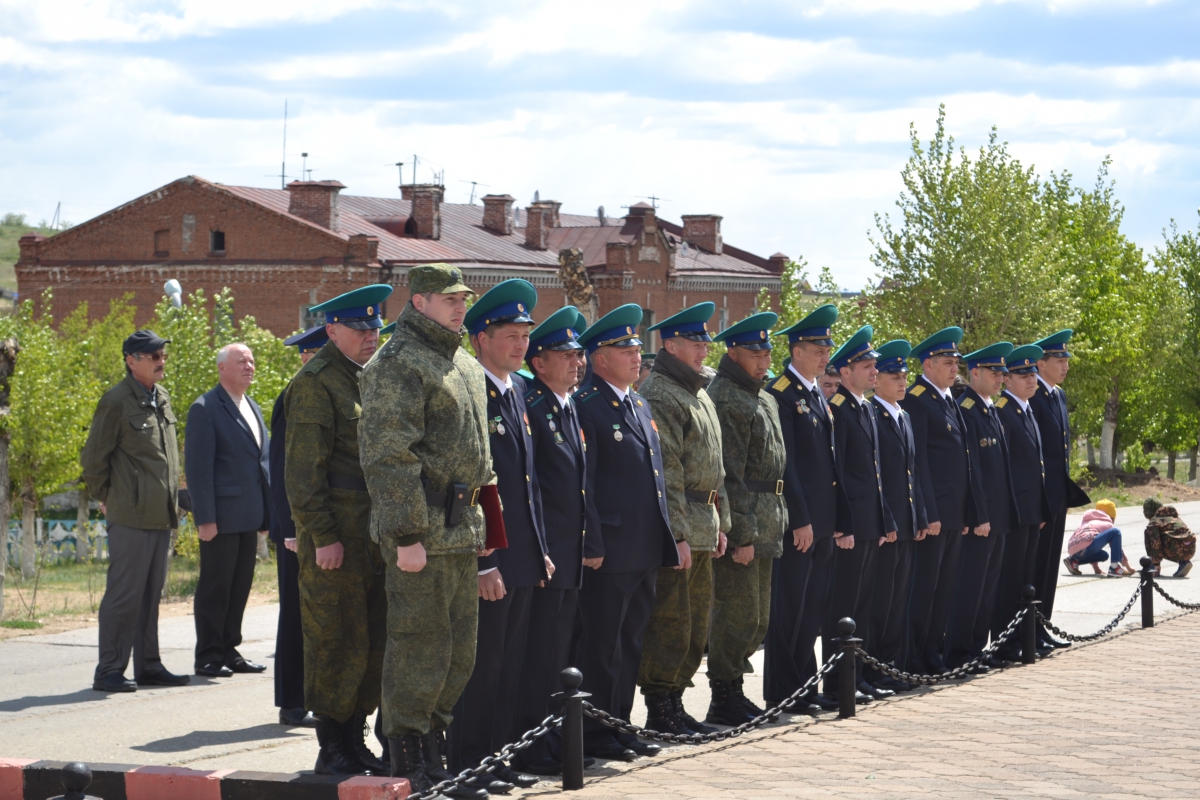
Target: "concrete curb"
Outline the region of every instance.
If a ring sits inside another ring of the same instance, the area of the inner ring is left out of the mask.
[[[411,793],[407,779],[361,776],[346,778],[298,773],[278,773],[226,770],[204,771],[181,768],[114,764],[88,764],[94,777],[86,794],[106,800],[403,800]],[[45,800],[62,795],[61,771],[66,762],[0,758],[0,800]]]

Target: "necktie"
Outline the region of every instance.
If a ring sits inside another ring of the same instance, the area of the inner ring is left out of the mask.
[[[813,398],[814,406],[819,409],[824,410],[824,396],[818,386],[814,385],[814,387],[809,391]]]

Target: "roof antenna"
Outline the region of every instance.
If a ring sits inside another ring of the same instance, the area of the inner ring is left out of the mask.
[[[308,154],[307,152],[302,152],[302,163],[301,180],[305,180],[305,175],[309,172],[306,167],[306,161]],[[311,180],[311,175],[309,175],[308,180]]]
[[[460,179],[460,182],[471,184],[471,191],[468,205],[474,203],[476,187],[490,188],[489,185],[479,183],[476,181],[468,181]]]
[[[285,98],[283,133],[283,142],[281,166],[281,189],[286,189],[286,142],[287,120],[287,106],[288,102]]]

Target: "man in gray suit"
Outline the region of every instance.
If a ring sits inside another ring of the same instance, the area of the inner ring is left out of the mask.
[[[243,344],[228,344],[217,353],[218,385],[193,403],[188,414],[184,451],[185,473],[200,540],[200,573],[194,599],[196,634],[195,673],[206,677],[227,677],[236,672],[262,672],[266,667],[246,660],[235,649],[242,642],[241,625],[254,574],[258,534],[268,528],[270,503],[268,435],[259,406],[245,394],[255,375],[255,360],[250,348]]]

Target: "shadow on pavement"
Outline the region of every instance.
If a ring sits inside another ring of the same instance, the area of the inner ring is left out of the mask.
[[[277,724],[266,724],[240,730],[224,731],[196,731],[180,736],[163,739],[129,748],[137,751],[157,753],[172,753],[189,751],[216,745],[224,745],[276,739],[285,739],[304,738],[305,734],[295,733]]]
[[[107,699],[107,694],[87,688],[69,694],[46,696],[28,696],[0,702],[0,713],[23,711],[32,708],[74,704],[83,702],[100,701]]]

